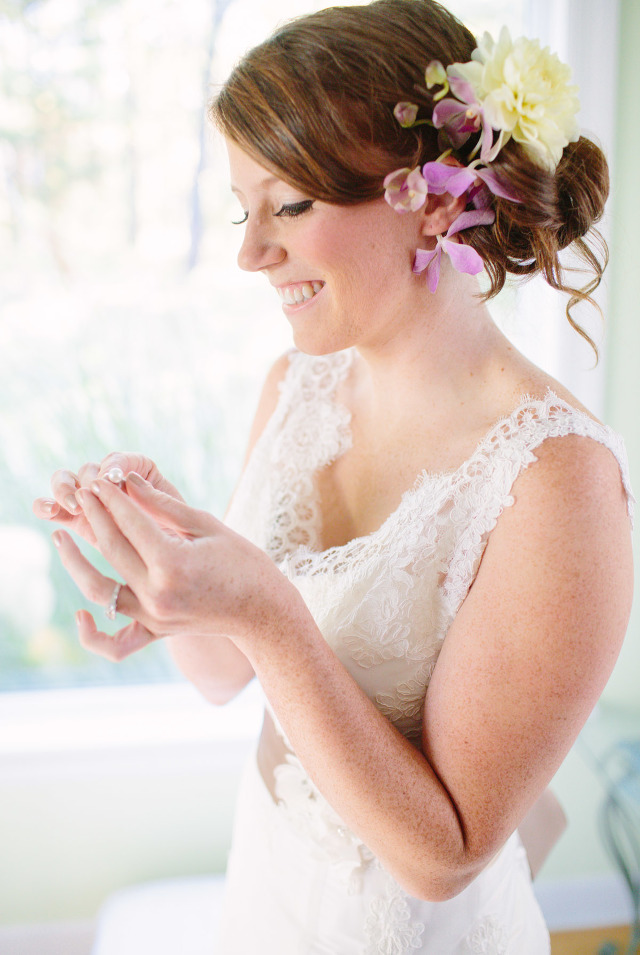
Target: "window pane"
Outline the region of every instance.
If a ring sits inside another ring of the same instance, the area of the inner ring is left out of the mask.
[[[238,473],[256,396],[269,363],[291,343],[276,299],[261,277],[241,274],[234,263],[241,232],[229,224],[240,209],[230,193],[224,150],[207,123],[204,105],[245,47],[259,41],[281,20],[310,9],[308,3],[235,0],[0,0],[0,257],[4,267],[0,279],[0,488],[0,689],[173,679],[176,673],[160,644],[117,666],[90,655],[76,645],[73,612],[86,605],[62,569],[50,541],[51,529],[31,517],[31,499],[47,493],[49,475],[60,466],[75,469],[118,448],[148,453],[189,502],[222,515]],[[449,6],[478,33],[506,23],[519,33],[520,4],[461,0]]]

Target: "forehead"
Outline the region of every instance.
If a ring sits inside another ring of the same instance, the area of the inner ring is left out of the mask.
[[[225,139],[228,154],[231,183],[231,189],[234,193],[243,192],[246,188],[257,189],[269,189],[283,182],[270,171],[260,164],[231,140]]]

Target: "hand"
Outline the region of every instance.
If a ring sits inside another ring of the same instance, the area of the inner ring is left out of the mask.
[[[99,464],[91,462],[83,465],[76,474],[68,470],[59,470],[54,473],[51,482],[52,498],[37,498],[33,505],[33,513],[41,519],[57,522],[64,525],[95,546],[96,540],[93,531],[83,512],[77,493],[79,489],[89,487],[94,480],[103,478],[116,467],[125,475],[131,472],[139,474],[154,487],[179,500],[183,500],[180,494],[161,474],[152,460],[140,454],[115,452],[109,455]]]
[[[80,640],[86,648],[117,661],[161,637],[186,635],[225,636],[236,642],[250,640],[279,615],[293,595],[300,596],[265,553],[207,513],[192,508],[168,494],[155,489],[136,474],[127,475],[125,492],[109,481],[98,479],[76,491],[85,520],[101,552],[126,583],[118,593],[117,611],[134,619],[132,623],[112,636],[99,630],[91,614],[82,610],[77,616]],[[86,598],[106,607],[112,597],[115,581],[99,572],[82,554],[68,533],[59,530],[53,535],[64,565]]]

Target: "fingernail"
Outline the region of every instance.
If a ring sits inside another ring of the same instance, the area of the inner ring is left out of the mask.
[[[74,494],[69,494],[64,500],[64,506],[67,511],[74,513],[78,510],[79,506],[78,502]]]
[[[52,514],[53,510],[56,505],[56,502],[52,500],[47,500],[42,502],[41,507],[42,510],[49,515]]]
[[[131,483],[135,486],[144,487],[147,483],[140,475],[135,472],[130,472],[127,476],[127,482]]]
[[[52,540],[56,548],[60,548],[62,543],[62,536],[59,532],[55,532],[52,536]]]
[[[98,497],[100,497],[101,491],[101,487],[98,481],[93,481],[90,486],[91,492]]]
[[[76,626],[79,627],[81,623],[82,616],[80,611],[76,612],[75,617]]]

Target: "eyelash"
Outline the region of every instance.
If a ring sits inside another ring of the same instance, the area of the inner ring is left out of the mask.
[[[294,218],[299,216],[310,210],[313,205],[314,200],[303,200],[298,202],[289,204],[284,204],[279,211],[273,214],[275,217],[285,217]],[[248,213],[244,212],[243,219],[233,221],[232,224],[239,225],[246,223],[248,219]]]

